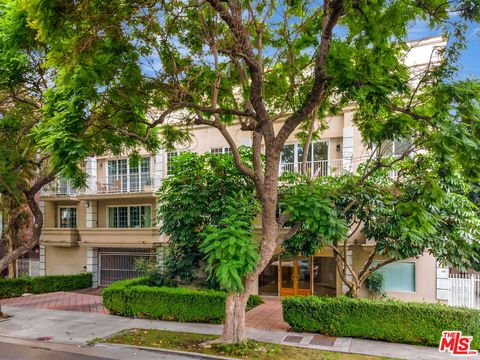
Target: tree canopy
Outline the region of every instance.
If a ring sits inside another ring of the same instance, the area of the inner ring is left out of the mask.
[[[41,109],[47,121],[38,128],[43,147],[51,153],[51,164],[63,175],[82,180],[82,168],[78,165],[86,156],[103,150],[134,151],[136,144],[152,150],[161,145],[167,149],[189,138],[193,125],[200,124],[218,129],[231,148],[237,169],[253,181],[261,209],[261,238],[258,249],[259,260],[255,268],[243,277],[243,291],[229,294],[224,332],[221,341],[245,341],[245,305],[258,275],[269,262],[275,249],[299,228],[294,226],[284,237],[282,230],[288,219],[277,217],[278,181],[280,154],[285,141],[297,130],[307,131],[317,116],[337,111],[347,104],[355,104],[355,122],[367,146],[373,149],[384,141],[413,137],[416,151],[430,151],[440,163],[445,176],[457,172],[467,179],[477,180],[480,169],[478,87],[476,80],[456,81],[456,60],[465,43],[463,33],[468,23],[480,21],[480,7],[477,0],[460,0],[449,2],[437,0],[418,1],[408,0],[376,1],[349,0],[301,1],[176,0],[170,1],[73,1],[33,1],[6,2],[7,6],[18,8],[38,40],[46,49],[46,67],[57,74],[45,94],[45,104]],[[438,64],[411,71],[405,61],[405,56],[412,44],[408,42],[409,27],[419,21],[449,40]],[[252,155],[249,162],[242,161],[238,147],[228,130],[233,123],[239,123],[242,131],[248,132],[252,139]]]

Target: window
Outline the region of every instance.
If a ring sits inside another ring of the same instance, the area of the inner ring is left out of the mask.
[[[108,226],[111,228],[142,228],[151,227],[152,225],[151,206],[145,206],[131,206],[109,207],[108,210]]]
[[[220,147],[216,148],[211,148],[211,153],[214,154],[225,154],[232,153],[232,151],[230,147]]]
[[[407,151],[412,144],[409,140],[405,139],[397,139],[399,140],[388,141],[384,142],[381,146],[381,154],[385,156],[397,156],[395,157],[401,156]]]
[[[416,292],[416,284],[415,279],[416,275],[415,262],[395,262],[381,267],[378,271],[384,275],[385,289],[386,291],[407,292]]]
[[[328,141],[318,141],[312,143],[308,154],[307,165],[307,170],[311,171],[313,174],[322,175],[326,175],[328,162],[329,145]],[[288,144],[283,146],[281,156],[281,164],[282,172],[292,172],[300,170],[300,165],[303,160],[303,144]]]
[[[143,188],[146,183],[151,183],[150,166],[150,157],[143,157],[137,165],[130,165],[128,159],[124,159],[108,160],[107,165],[108,171],[107,169],[108,176],[107,183],[109,186],[110,190],[115,190],[121,192],[131,191],[135,192],[139,191],[143,191]]]
[[[167,155],[167,175],[171,174],[171,173],[173,170],[173,165],[172,160],[180,154],[180,152],[178,151],[174,151],[172,152],[167,152],[166,157]]]
[[[63,207],[59,208],[59,227],[62,228],[76,228],[77,226],[77,209],[74,207]]]

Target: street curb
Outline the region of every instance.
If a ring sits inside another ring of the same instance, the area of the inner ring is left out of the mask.
[[[197,359],[208,360],[238,360],[237,358],[225,357],[213,355],[204,354],[193,352],[189,352],[185,351],[168,349],[151,347],[130,345],[120,344],[106,343],[100,342],[93,345],[94,346],[108,346],[129,348],[138,349],[169,355],[182,355]]]

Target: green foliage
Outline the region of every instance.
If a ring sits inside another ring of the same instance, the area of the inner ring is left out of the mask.
[[[244,276],[254,271],[257,263],[260,257],[258,253],[258,245],[253,239],[253,233],[252,218],[255,214],[256,207],[250,208],[252,204],[248,202],[249,199],[241,198],[235,205],[236,207],[231,206],[226,208],[230,216],[220,220],[218,226],[210,225],[202,232],[205,238],[200,247],[201,251],[206,254],[205,258],[208,264],[207,269],[218,281],[221,288],[230,292],[242,292],[244,289],[243,280]]]
[[[225,304],[227,293],[213,290],[194,290],[182,288],[156,287],[147,286],[148,279],[144,278],[133,279],[117,282],[104,289],[103,294],[103,299],[104,305],[111,313],[126,316],[134,316],[143,318],[169,320],[184,322],[194,322],[221,323],[225,316]],[[249,300],[249,306],[254,306],[262,302],[258,296],[252,296]]]
[[[209,267],[212,272],[223,262],[231,260],[237,264],[228,271],[233,276],[242,276],[252,263],[254,245],[251,240],[251,222],[257,211],[254,187],[252,181],[238,171],[230,154],[220,155],[207,153],[203,155],[186,152],[174,158],[172,170],[169,177],[162,182],[162,186],[157,193],[158,201],[158,219],[162,231],[170,236],[165,262],[168,273],[185,281],[195,280],[195,271],[199,266],[203,257],[211,255],[208,259]],[[212,252],[216,246],[204,247],[206,253],[201,252],[200,246],[207,237],[210,244],[220,242],[226,238],[236,239],[223,243],[225,252]],[[249,155],[249,149],[240,148],[242,156],[245,160]],[[219,273],[225,274],[223,264]]]
[[[81,274],[69,275],[55,275],[32,277],[30,280],[31,292],[36,294],[59,291],[66,291],[78,289],[88,288],[92,286],[92,273],[79,273]]]
[[[398,260],[422,255],[427,250],[442,262],[463,269],[478,261],[474,254],[480,243],[480,220],[477,214],[477,208],[466,196],[469,188],[461,174],[457,172],[447,175],[443,173],[443,164],[436,161],[434,156],[417,154],[400,161],[390,158],[381,158],[382,166],[377,168],[375,164],[365,164],[359,167],[359,175],[347,174],[336,178],[324,177],[306,182],[301,181],[283,191],[280,206],[289,217],[289,221],[301,224],[299,233],[284,244],[285,248],[294,253],[314,254],[322,246],[335,244],[347,239],[347,230],[360,222],[364,225],[361,230],[365,237],[376,241],[375,250],[380,255]],[[397,178],[391,175],[392,170],[399,174]]]
[[[0,279],[0,298],[16,297],[29,292],[37,294],[60,291],[66,291],[87,288],[92,286],[92,273],[79,273],[81,274],[69,275],[54,275],[34,277],[27,277],[11,279]]]
[[[471,309],[448,307],[444,305],[421,303],[406,303],[394,301],[374,301],[365,299],[337,298],[321,298],[312,296],[310,297],[290,297],[282,299],[283,313],[284,320],[297,331],[316,332],[332,336],[355,337],[392,342],[438,346],[443,331],[453,329],[461,331],[466,335],[473,336],[472,348],[480,349],[480,311]]]
[[[157,286],[159,287],[164,286],[171,287],[175,287],[178,285],[165,270],[163,266],[159,266],[156,260],[138,258],[134,260],[134,269],[144,277],[146,277],[147,281],[146,284],[149,286]]]
[[[366,284],[367,289],[376,297],[380,297],[385,295],[385,291],[384,288],[385,284],[384,277],[382,273],[378,271],[374,271],[367,277]]]
[[[30,285],[29,278],[0,278],[0,299],[3,298],[17,297],[21,295],[26,292]]]

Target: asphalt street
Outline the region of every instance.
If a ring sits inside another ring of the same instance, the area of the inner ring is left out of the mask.
[[[164,354],[153,351],[130,348],[117,348],[113,346],[99,346],[91,347],[68,345],[50,344],[46,343],[38,344],[32,343],[24,345],[4,342],[0,342],[0,360],[110,360],[137,359],[148,360],[152,359],[163,360],[190,360],[192,357],[185,355]]]

